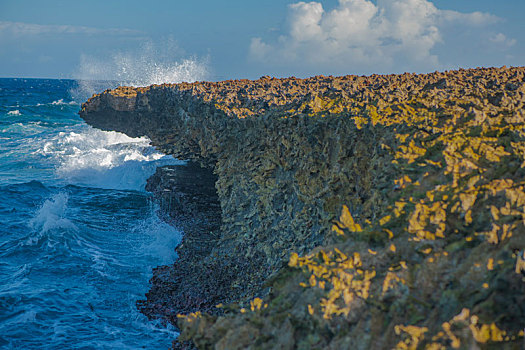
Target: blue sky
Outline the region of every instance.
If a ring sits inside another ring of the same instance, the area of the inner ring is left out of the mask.
[[[158,76],[177,69],[177,74],[168,74],[171,80],[257,78],[262,75],[303,77],[321,74],[327,75],[418,72],[482,66],[524,65],[525,49],[525,0],[336,0],[309,2],[282,0],[248,1],[216,1],[208,0],[178,1],[92,0],[88,2],[53,0],[0,0],[0,77],[105,78],[137,78],[145,74]]]

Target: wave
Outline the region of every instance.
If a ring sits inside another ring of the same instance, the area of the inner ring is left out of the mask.
[[[67,193],[63,191],[49,196],[33,213],[26,230],[20,229],[9,236],[10,244],[1,247],[11,252],[2,252],[2,273],[8,273],[0,276],[0,307],[4,312],[0,326],[0,345],[16,348],[59,348],[82,347],[105,349],[114,347],[132,349],[146,347],[168,346],[170,340],[179,334],[172,326],[149,322],[135,307],[136,300],[142,297],[147,290],[147,281],[151,276],[151,269],[159,264],[174,263],[174,247],[180,243],[181,235],[176,229],[162,222],[156,214],[157,208],[148,204],[146,194],[121,191],[109,191],[115,195],[131,200],[129,208],[113,208],[124,215],[134,207],[142,213],[141,218],[128,220],[122,225],[100,216],[113,199],[107,197],[108,190],[70,187]],[[91,207],[86,212],[86,190],[108,201],[104,205]],[[107,223],[99,229],[92,229],[89,218]],[[35,336],[28,339],[27,332]],[[30,186],[42,186],[34,182]]]
[[[173,328],[151,323],[135,307],[135,301],[142,298],[148,289],[148,281],[155,266],[172,263],[176,256],[173,248],[182,240],[179,232],[159,219],[147,193],[142,192],[145,182],[158,165],[183,163],[154,150],[147,138],[131,138],[121,133],[100,131],[89,127],[75,114],[76,104],[67,94],[68,84],[59,95],[46,85],[35,85],[39,89],[34,95],[19,95],[7,101],[0,114],[6,116],[0,124],[3,151],[0,155],[0,237],[0,348],[38,349],[43,348],[165,348],[177,334]],[[18,110],[22,116],[6,117],[9,110]]]
[[[147,180],[155,171],[158,166],[180,164],[185,163],[158,152],[150,145],[150,140],[144,137],[138,138],[132,138],[122,133],[102,131],[84,125],[79,131],[61,132],[47,141],[39,151],[43,155],[53,158],[56,165],[56,175],[70,184],[81,185],[107,189],[130,190],[143,191]]]
[[[49,190],[42,182],[34,180],[13,184],[9,184],[0,186],[0,190],[3,196],[5,193],[20,194],[25,194],[29,193],[33,195],[37,195],[40,193],[48,193]],[[15,199],[9,198],[9,202]]]
[[[7,115],[12,116],[20,116],[21,114],[22,113],[18,110],[11,110],[13,111],[8,111]]]
[[[19,242],[19,249],[26,252],[28,247],[32,247],[42,252],[47,251],[47,257],[62,255],[58,253],[60,250],[63,254],[68,254],[70,242],[74,241],[78,241],[77,233],[79,232],[79,228],[67,217],[68,201],[68,193],[60,192],[45,200],[33,217],[28,223],[28,227],[32,230]]]
[[[0,132],[7,134],[12,134],[9,139],[13,140],[13,135],[17,134],[20,136],[26,137],[38,134],[47,129],[45,125],[40,121],[32,122],[16,122],[10,123],[0,128]]]
[[[151,275],[151,268],[159,265],[173,263],[177,257],[174,248],[180,244],[183,235],[178,230],[161,219],[158,215],[158,208],[150,203],[144,193],[138,198],[129,192],[114,192],[114,196],[106,196],[106,200],[94,206],[86,207],[85,196],[90,197],[89,202],[98,195],[102,201],[107,190],[98,189],[90,195],[78,187],[49,195],[26,222],[29,231],[24,232],[18,240],[16,250],[22,252],[35,251],[41,256],[51,260],[60,259],[66,256],[70,259],[79,259],[85,261],[92,271],[105,278],[120,279],[119,271],[123,268],[130,268],[135,265],[133,256],[144,261],[140,268],[143,274]],[[129,208],[110,208],[112,202],[127,199]],[[133,206],[142,211],[142,217],[133,217]],[[125,213],[128,215],[119,219],[115,218]]]

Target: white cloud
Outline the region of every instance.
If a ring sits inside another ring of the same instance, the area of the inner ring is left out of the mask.
[[[321,4],[316,2],[306,3],[301,2],[301,3],[290,5],[291,11],[289,22],[290,22],[290,35],[299,42],[309,40],[323,34],[322,33],[322,29],[319,24],[322,18],[324,10]]]
[[[502,21],[500,17],[487,13],[483,13],[478,11],[470,13],[461,13],[456,11],[444,10],[440,10],[440,15],[444,21],[453,21],[462,22],[474,26],[485,26],[485,25],[497,23]]]
[[[394,69],[428,70],[439,68],[439,58],[433,51],[436,45],[444,43],[443,30],[452,26],[480,27],[498,22],[499,18],[490,14],[478,12],[466,13],[439,9],[429,0],[377,0],[376,4],[369,0],[339,0],[338,6],[327,12],[320,2],[299,2],[289,6],[287,31],[273,41],[266,41],[261,38],[252,38],[250,49],[250,57],[255,61],[277,65],[293,65],[297,67],[328,67],[328,70],[342,68],[357,70],[367,70],[386,71]],[[495,41],[502,41],[499,36]]]
[[[138,31],[127,29],[113,28],[105,29],[83,26],[61,25],[45,25],[30,23],[0,21],[0,35],[3,34],[18,36],[33,36],[51,34],[61,34],[70,35],[74,34],[93,35],[119,35],[134,36],[142,34]]]
[[[510,47],[515,45],[517,41],[515,40],[517,39],[508,38],[502,33],[498,33],[489,37],[489,41],[495,44],[506,47]]]

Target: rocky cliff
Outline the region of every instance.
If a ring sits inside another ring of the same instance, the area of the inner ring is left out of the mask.
[[[145,88],[119,88],[96,95],[84,104],[80,115],[90,124],[100,129],[121,131],[131,136],[147,135],[161,151],[192,162],[196,176],[173,175],[174,169],[159,170],[149,189],[165,195],[164,203],[191,197],[176,189],[189,182],[203,190],[171,212],[174,217],[181,216],[179,209],[209,200],[210,208],[197,204],[200,217],[182,228],[188,234],[178,251],[180,258],[174,265],[156,269],[149,294],[138,306],[147,315],[180,325],[182,341],[191,340],[198,348],[397,348],[496,347],[522,348],[525,313],[525,286],[522,273],[525,269],[525,68],[501,68],[420,74],[357,76],[246,80],[153,86]]]

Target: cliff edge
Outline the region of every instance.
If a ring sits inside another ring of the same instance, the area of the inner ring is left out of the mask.
[[[82,106],[81,117],[93,127],[124,132],[130,136],[148,136],[160,151],[200,164],[204,188],[220,205],[220,210],[210,210],[194,227],[211,222],[207,229],[190,233],[193,238],[178,248],[180,259],[173,265],[155,269],[151,290],[138,306],[148,317],[164,319],[181,327],[181,341],[190,340],[199,348],[233,349],[238,348],[405,348],[503,347],[520,349],[522,345],[525,310],[525,225],[525,68],[504,67],[425,74],[354,76],[247,80],[152,86],[145,88],[122,87],[95,95]],[[217,193],[209,192],[211,178]]]

